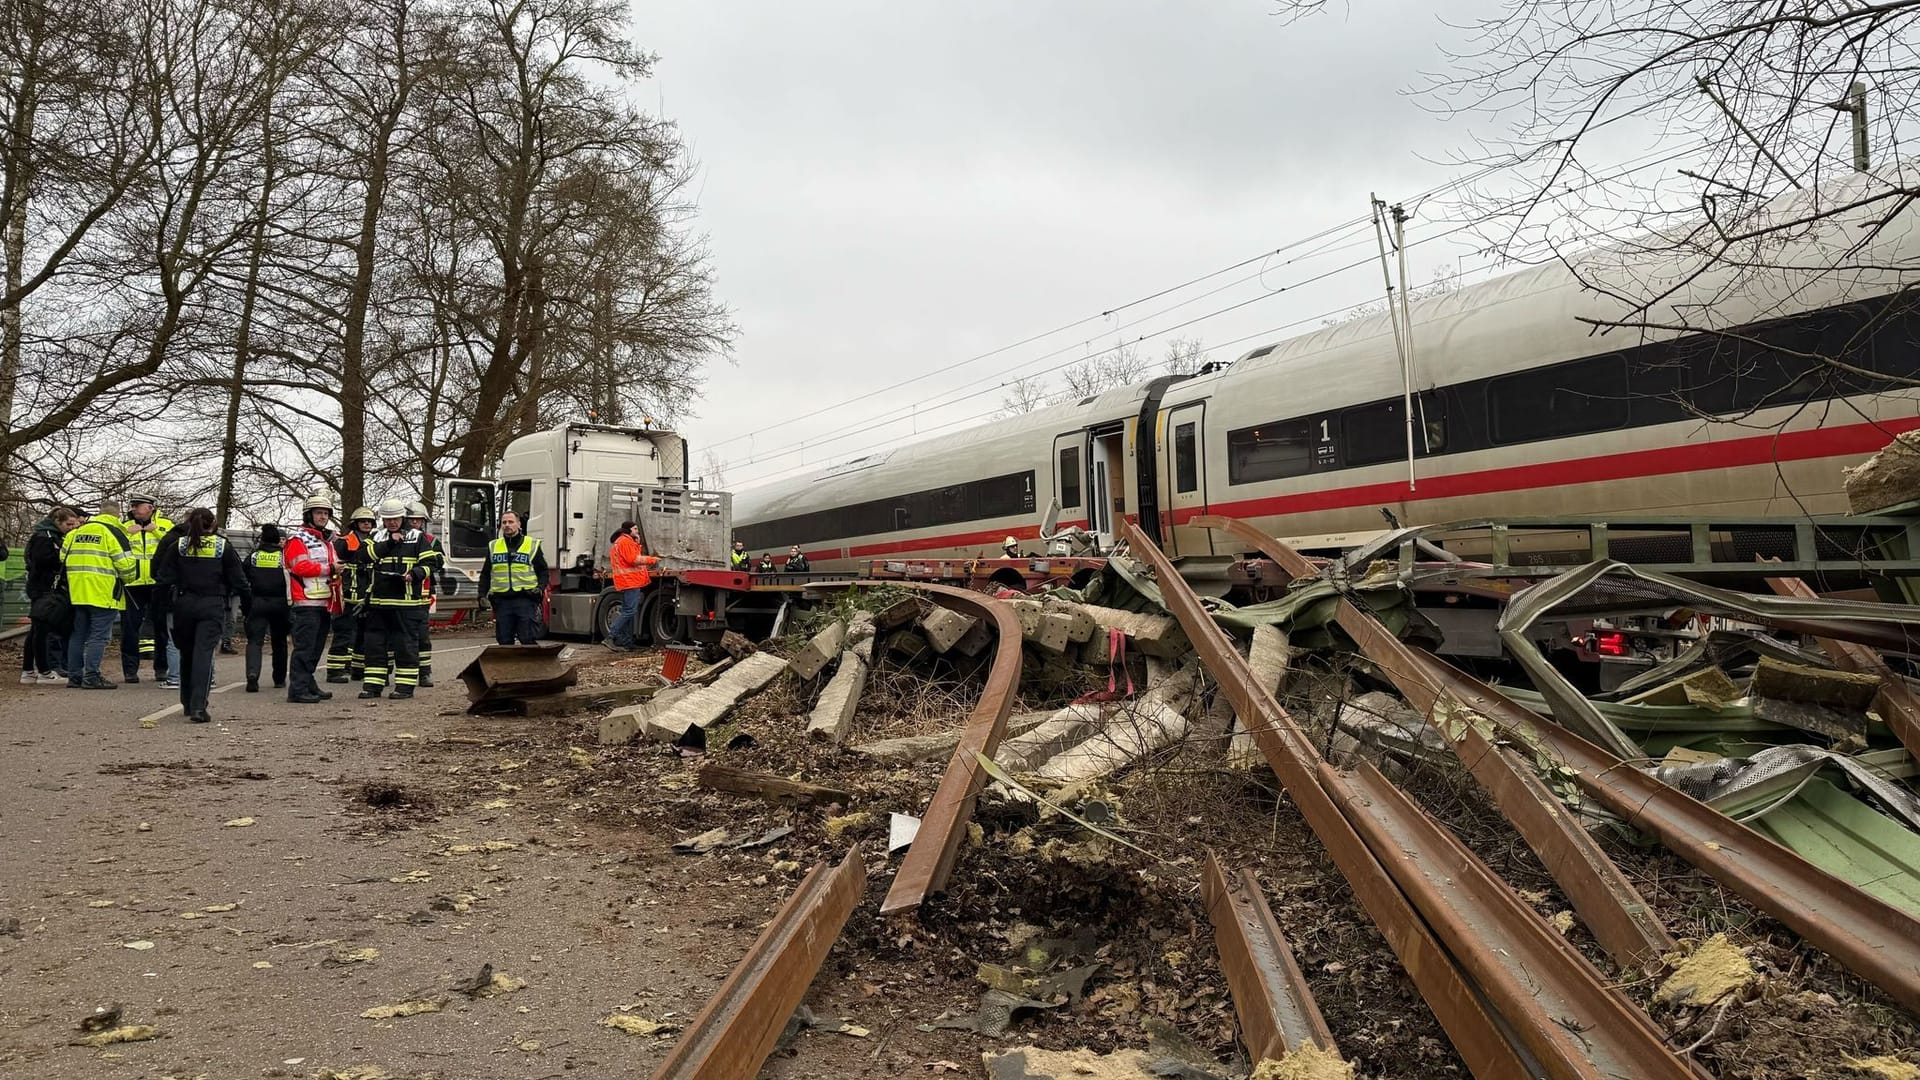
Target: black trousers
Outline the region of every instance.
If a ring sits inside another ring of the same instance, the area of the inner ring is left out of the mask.
[[[537,622],[539,606],[535,596],[524,594],[496,593],[489,599],[494,613],[497,643],[503,645],[519,644],[528,645],[537,643]]]
[[[291,607],[290,626],[292,642],[292,655],[288,675],[289,697],[312,697],[318,694],[319,688],[315,675],[326,641],[331,615],[324,606],[296,606]]]
[[[51,673],[64,666],[64,658],[56,664],[54,648],[56,642],[63,644],[63,639],[52,631],[43,620],[31,620],[22,651],[24,672]]]
[[[370,605],[363,630],[363,646],[366,662],[363,682],[365,690],[377,691],[390,684],[399,692],[411,695],[420,677],[418,645],[427,616],[425,605]]]
[[[123,676],[129,680],[137,676],[143,661],[152,661],[155,679],[162,679],[168,674],[166,649],[154,638],[153,585],[138,585],[125,588],[126,605],[121,613],[120,630],[120,646]]]
[[[291,627],[290,611],[283,603],[255,608],[247,616],[246,676],[250,684],[258,684],[262,671],[264,647],[271,641],[272,668],[274,686],[286,685],[288,670],[288,639]]]
[[[182,597],[171,611],[173,639],[180,655],[179,692],[181,705],[188,716],[207,710],[211,684],[214,656],[225,628],[226,614],[224,598]]]
[[[327,655],[327,677],[330,682],[358,679],[363,672],[365,661],[363,643],[365,618],[347,610],[332,618],[332,643]]]

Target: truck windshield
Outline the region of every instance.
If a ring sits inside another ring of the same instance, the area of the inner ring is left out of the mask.
[[[495,534],[497,522],[494,511],[494,490],[491,484],[467,481],[452,481],[449,485],[448,526],[446,544],[449,556],[457,558],[485,557],[489,543]]]

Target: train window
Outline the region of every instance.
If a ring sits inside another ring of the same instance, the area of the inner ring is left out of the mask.
[[[1227,437],[1228,453],[1228,483],[1241,484],[1273,480],[1306,474],[1312,468],[1314,439],[1319,424],[1306,418],[1274,421],[1229,432]]]
[[[1614,429],[1626,424],[1629,404],[1625,358],[1618,353],[1521,372],[1489,380],[1488,395],[1493,441],[1498,444],[1514,444]]]
[[[1405,459],[1407,434],[1402,400],[1390,400],[1349,410],[1341,414],[1342,460],[1346,466],[1361,466]]]
[[[1080,447],[1072,446],[1060,449],[1058,466],[1059,474],[1058,490],[1060,503],[1062,510],[1080,507],[1081,501],[1082,474]]]
[[[1175,430],[1174,453],[1176,476],[1176,492],[1184,494],[1196,491],[1199,485],[1198,476],[1196,425],[1192,421],[1178,425]]]

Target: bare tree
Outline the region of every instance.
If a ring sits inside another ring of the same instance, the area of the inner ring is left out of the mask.
[[[1149,364],[1133,344],[1124,344],[1100,352],[1066,369],[1063,373],[1064,398],[1077,399],[1141,381],[1146,376]]]
[[[1000,418],[1021,415],[1042,408],[1052,403],[1053,395],[1048,391],[1045,379],[1039,376],[1023,376],[1007,384],[1001,402]]]
[[[1201,339],[1179,337],[1168,341],[1163,367],[1164,373],[1174,375],[1196,375],[1206,362],[1206,349]]]

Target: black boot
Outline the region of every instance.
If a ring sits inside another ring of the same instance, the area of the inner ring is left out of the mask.
[[[374,686],[367,686],[362,689],[358,695],[359,699],[366,700],[378,699],[383,696],[383,692],[382,688]]]
[[[245,692],[250,693],[258,693],[260,689],[259,681],[257,676],[247,678]]]

